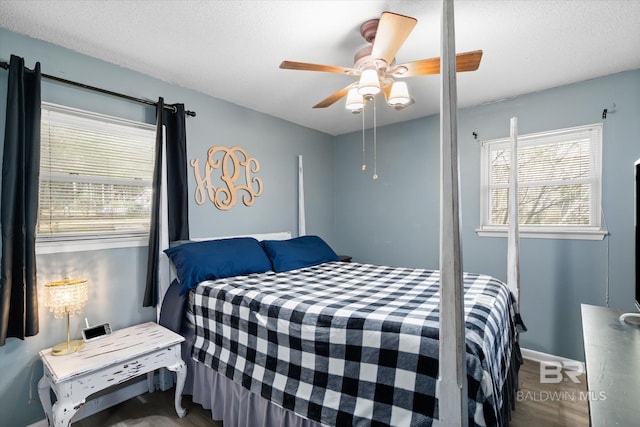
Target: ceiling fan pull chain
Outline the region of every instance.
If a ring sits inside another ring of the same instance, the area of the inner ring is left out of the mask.
[[[373,105],[373,149],[374,167],[373,180],[377,180],[378,179],[377,170],[377,135],[376,112],[376,104],[375,99],[372,101]]]
[[[364,108],[363,106],[362,117],[362,163],[361,170],[364,171],[366,170],[365,153],[365,115]],[[365,106],[366,108],[366,103]]]

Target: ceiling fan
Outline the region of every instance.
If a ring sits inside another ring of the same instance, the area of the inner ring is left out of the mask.
[[[359,77],[359,80],[339,90],[317,104],[312,108],[327,108],[347,95],[346,108],[355,113],[362,111],[366,102],[372,100],[378,92],[382,91],[388,104],[398,110],[402,109],[414,103],[408,92],[407,83],[395,79],[424,75],[438,74],[440,70],[440,58],[436,57],[395,65],[395,56],[417,23],[415,18],[387,11],[382,13],[381,18],[368,20],[361,25],[360,32],[364,39],[370,44],[355,54],[353,68],[291,61],[283,61],[280,65],[281,69],[316,71],[344,74]],[[456,57],[456,71],[474,71],[478,69],[482,55],[482,50],[460,53]]]

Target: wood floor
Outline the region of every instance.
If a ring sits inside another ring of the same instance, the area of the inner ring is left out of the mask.
[[[171,427],[179,426],[188,427],[222,427],[222,423],[211,420],[211,412],[204,409],[198,404],[193,403],[190,396],[183,396],[182,403],[187,412],[185,418],[178,418],[174,408],[174,388],[166,391],[157,391],[153,393],[145,393],[127,401],[74,423],[72,423],[72,427]]]
[[[512,413],[511,427],[518,427],[589,427],[588,403],[585,399],[586,388],[586,378],[584,374],[577,377],[578,383],[574,382],[566,376],[562,382],[555,384],[540,384],[540,368],[538,363],[527,360],[521,368],[519,377],[520,383],[519,391],[516,398],[516,409]]]
[[[587,402],[579,392],[586,392],[586,380],[583,374],[578,378],[580,382],[576,384],[567,378],[559,384],[541,384],[539,380],[539,367],[537,363],[526,360],[520,371],[520,390],[517,397],[516,410],[512,412],[511,427],[589,427]],[[222,423],[211,421],[210,412],[205,410],[199,405],[191,402],[190,396],[184,396],[182,400],[188,414],[182,419],[178,418],[174,410],[173,399],[173,390],[163,392],[147,393],[72,424],[75,427],[108,427],[164,427],[185,426],[200,427],[207,426],[222,427]]]

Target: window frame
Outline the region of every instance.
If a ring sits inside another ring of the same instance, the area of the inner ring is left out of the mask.
[[[129,232],[125,233],[97,232],[93,234],[78,234],[68,233],[55,236],[48,234],[44,235],[38,234],[36,228],[36,255],[70,252],[148,246],[149,232]],[[113,122],[123,125],[128,125],[150,132],[150,143],[155,152],[155,140],[156,126],[151,124],[98,113],[48,102],[41,102],[42,110],[60,112],[106,122]],[[43,179],[41,173],[39,181]],[[40,210],[40,200],[38,209]],[[38,211],[38,221],[40,215]]]
[[[520,135],[518,137],[518,147],[547,144],[554,142],[560,143],[563,136],[571,137],[577,133],[590,132],[591,138],[590,165],[590,176],[595,181],[591,193],[591,200],[589,212],[590,218],[590,225],[533,225],[519,224],[519,237],[532,238],[594,240],[602,240],[608,233],[602,226],[602,143],[603,127],[602,123],[593,124]],[[508,137],[482,141],[481,151],[480,190],[480,225],[475,231],[480,237],[507,237],[508,225],[491,224],[491,201],[490,197],[491,191],[490,183],[491,167],[490,155],[493,147],[508,143],[512,140]],[[519,156],[522,151],[518,151]]]

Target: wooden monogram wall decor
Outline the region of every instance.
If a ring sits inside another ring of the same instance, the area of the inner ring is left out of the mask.
[[[255,158],[249,157],[245,150],[239,147],[212,146],[208,151],[207,158],[203,173],[201,176],[198,158],[189,162],[193,168],[196,181],[195,200],[198,205],[203,205],[207,197],[219,210],[229,210],[237,203],[240,192],[244,192],[242,196],[242,202],[247,206],[251,206],[257,197],[261,195],[263,187],[262,179],[251,175],[259,172],[259,163]],[[212,181],[218,177],[222,181],[222,185],[216,187]],[[219,175],[213,173],[219,171]]]

